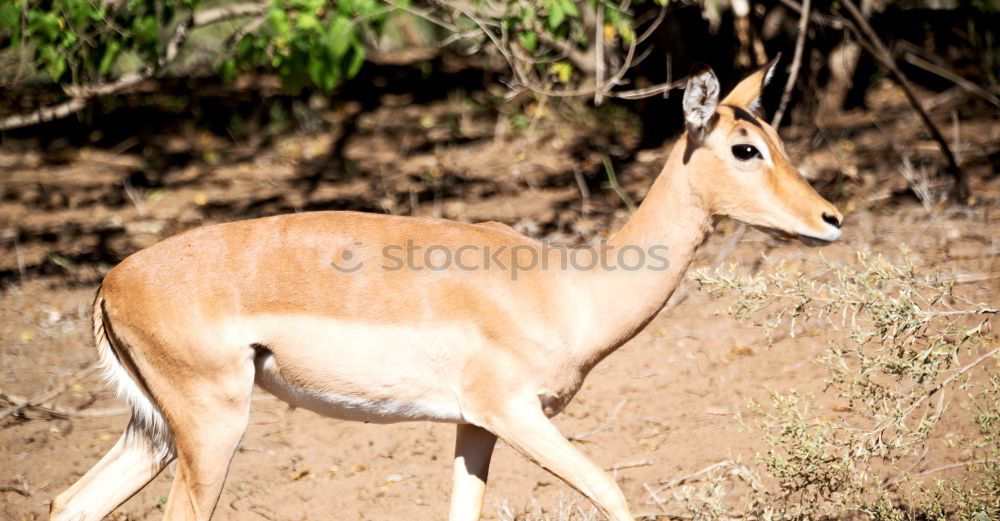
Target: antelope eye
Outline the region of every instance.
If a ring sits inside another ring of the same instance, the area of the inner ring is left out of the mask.
[[[756,147],[748,144],[740,144],[732,147],[732,153],[734,157],[741,161],[747,161],[756,158],[762,158],[762,156]]]

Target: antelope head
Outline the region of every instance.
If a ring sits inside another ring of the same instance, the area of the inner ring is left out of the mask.
[[[711,69],[706,66],[697,67],[689,77],[683,101],[687,131],[683,162],[697,174],[692,176],[692,186],[710,214],[727,216],[778,235],[829,242],[839,238],[842,214],[812,188],[791,163],[776,131],[766,122],[757,116],[761,91],[769,80],[777,63],[777,59],[738,84],[726,97],[719,101],[719,83]]]

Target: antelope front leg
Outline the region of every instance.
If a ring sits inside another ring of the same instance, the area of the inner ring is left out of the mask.
[[[456,434],[453,486],[449,521],[476,521],[480,518],[486,486],[490,461],[497,437],[491,432],[470,424],[458,424]]]
[[[565,438],[544,414],[536,397],[531,398],[512,404],[504,409],[487,417],[485,426],[510,445],[588,497],[611,521],[634,521],[629,511],[626,499],[614,480]]]

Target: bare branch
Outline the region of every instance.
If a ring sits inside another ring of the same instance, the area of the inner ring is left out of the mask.
[[[0,131],[9,129],[29,126],[62,118],[82,110],[86,104],[86,100],[81,98],[75,98],[59,104],[42,108],[27,114],[21,114],[10,116],[0,120]]]
[[[836,29],[843,29],[843,23],[841,19],[812,12],[810,16],[811,21],[815,24],[823,26],[827,26]],[[802,13],[803,9],[801,5],[794,0],[779,0],[780,3],[797,13]]]
[[[632,66],[635,51],[637,44],[637,40],[633,35],[625,60],[612,78],[602,85],[598,79],[598,85],[601,85],[601,89],[605,95],[609,95],[612,88],[620,83],[625,74]]]
[[[811,6],[811,0],[803,0],[803,4],[798,29],[798,34],[792,63],[788,78],[786,82],[779,106],[772,119],[771,126],[777,128],[780,124],[799,73],[804,46],[808,30],[809,15]]]
[[[64,381],[57,386],[47,391],[27,399],[8,408],[0,411],[0,420],[19,413],[26,408],[34,405],[38,405],[50,401],[64,392],[72,386],[85,378],[98,371],[99,365],[93,364],[76,373],[70,378]]]
[[[661,93],[665,93],[671,90],[681,88],[686,84],[687,79],[686,77],[679,80],[668,82],[644,88],[625,91],[621,91],[613,93],[615,97],[623,99],[639,99],[653,96]]]
[[[130,412],[130,408],[126,407],[101,408],[87,409],[72,409],[52,404],[33,403],[30,398],[25,397],[0,391],[0,399],[22,408],[20,412],[24,410],[29,410],[44,414],[52,418],[63,419],[90,417],[102,417],[122,415]]]
[[[662,23],[665,18],[666,12],[666,7],[662,5],[656,18],[638,39],[638,43],[641,43],[648,39]],[[636,26],[640,25],[645,21],[637,21]]]
[[[267,8],[267,3],[254,3],[236,4],[228,5],[196,12],[191,16],[191,27],[200,27],[213,24],[219,22],[245,16],[257,15],[265,13]]]
[[[596,43],[595,62],[595,84],[597,87],[595,90],[594,101],[595,105],[600,105],[603,101],[602,91],[607,87],[604,84],[604,74],[605,70],[604,57],[604,3],[599,1],[597,11],[597,22],[595,25],[595,39]]]
[[[950,81],[969,93],[979,96],[993,105],[1000,106],[1000,98],[973,82],[948,69],[927,60],[910,51],[906,51],[903,56],[908,63],[932,73],[940,77]]]

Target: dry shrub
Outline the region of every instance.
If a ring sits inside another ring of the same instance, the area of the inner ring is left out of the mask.
[[[839,415],[817,412],[814,397],[793,392],[772,394],[768,404],[750,403],[756,420],[749,425],[769,446],[745,474],[721,473],[713,474],[700,489],[686,487],[676,498],[694,519],[834,519],[857,518],[888,519],[1000,519],[1000,348],[991,336],[990,321],[998,310],[957,297],[951,284],[936,274],[920,272],[907,259],[905,250],[895,263],[863,251],[851,264],[824,263],[818,274],[810,276],[779,263],[760,275],[738,275],[733,269],[695,272],[701,290],[734,300],[727,313],[764,329],[770,339],[780,327],[793,336],[805,327],[824,328],[833,339],[817,362],[827,370],[825,393],[841,403]],[[967,416],[969,434],[956,443],[932,435],[944,416]],[[918,470],[929,450],[953,457],[956,463]],[[938,479],[947,470],[952,479]],[[959,396],[965,406],[953,406]]]
[[[532,506],[518,509],[511,507],[508,501],[496,502],[494,506],[498,518],[502,521],[597,521],[602,518],[595,507],[585,502],[582,504],[575,500],[560,495],[560,499],[553,508],[544,508],[532,499]]]

